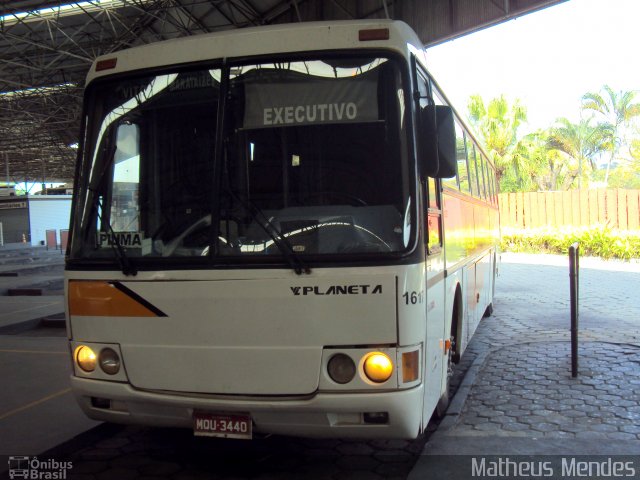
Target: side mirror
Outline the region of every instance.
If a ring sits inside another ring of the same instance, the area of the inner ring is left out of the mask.
[[[456,154],[456,142],[454,116],[451,107],[438,105],[428,105],[421,110],[420,117],[418,148],[418,158],[421,174],[435,178],[450,178],[455,176],[457,171]]]

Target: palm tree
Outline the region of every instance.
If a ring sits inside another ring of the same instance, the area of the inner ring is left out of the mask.
[[[577,165],[577,170],[571,175],[578,180],[578,188],[581,188],[584,171],[583,165],[588,165],[593,172],[596,168],[596,157],[608,148],[612,132],[609,126],[602,124],[593,126],[590,119],[582,119],[579,123],[575,124],[565,118],[560,118],[550,130],[548,138],[548,149],[560,151],[566,159]]]
[[[508,168],[513,166],[514,159],[513,154],[518,142],[517,132],[519,127],[527,119],[526,108],[517,100],[510,106],[504,95],[490,100],[486,107],[481,95],[472,95],[468,103],[469,121],[481,137],[488,154],[496,167],[498,182]]]
[[[517,144],[514,150],[512,167],[505,172],[505,186],[513,189],[509,191],[533,191],[568,190],[580,173],[580,161],[553,147],[553,133],[551,129],[535,131],[523,137]]]
[[[593,112],[599,123],[608,133],[608,149],[611,153],[607,166],[607,170],[605,176],[605,185],[607,185],[611,164],[616,157],[622,145],[626,143],[626,138],[625,131],[630,125],[632,119],[640,115],[640,103],[633,103],[636,92],[630,91],[625,91],[615,92],[609,85],[604,85],[600,92],[595,93],[591,92],[586,93],[582,99],[582,109]]]
[[[506,167],[503,178],[502,186],[505,191],[515,192],[518,191],[533,191],[545,189],[541,184],[540,180],[544,169],[546,158],[546,143],[544,139],[545,132],[539,131],[527,135],[520,139],[513,148],[510,153],[511,161],[510,165]]]

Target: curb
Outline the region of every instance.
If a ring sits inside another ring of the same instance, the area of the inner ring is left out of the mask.
[[[40,327],[47,328],[66,328],[66,321],[63,313],[56,314],[23,321],[7,325],[0,327],[0,335],[17,335]]]
[[[64,328],[66,325],[65,312],[55,314],[46,316],[40,319],[40,326],[45,327]]]
[[[438,428],[434,433],[432,438],[437,437],[439,433],[444,434],[455,426],[478,375],[481,371],[484,364],[491,351],[488,347],[480,352],[474,360],[464,376],[455,394],[448,407],[443,420],[439,423]]]

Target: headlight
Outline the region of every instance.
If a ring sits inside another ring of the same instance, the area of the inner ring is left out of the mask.
[[[105,348],[100,351],[99,358],[99,363],[102,370],[109,375],[113,375],[117,374],[120,368],[120,359],[117,353],[113,349],[109,348]]]
[[[349,382],[354,378],[356,371],[356,366],[352,359],[347,354],[338,353],[331,357],[328,363],[327,368],[330,378],[337,383],[341,384],[345,384]]]
[[[96,364],[96,356],[94,352],[91,348],[87,346],[81,345],[76,348],[75,354],[75,358],[76,362],[81,369],[86,372],[91,372],[95,370]]]
[[[393,372],[393,364],[389,356],[381,352],[373,352],[368,355],[364,361],[363,368],[365,374],[370,381],[377,383],[384,383],[390,378]]]

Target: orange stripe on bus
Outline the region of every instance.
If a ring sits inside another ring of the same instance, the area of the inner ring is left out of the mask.
[[[70,315],[89,316],[142,317],[155,317],[159,315],[121,291],[112,284],[108,282],[100,281],[69,281],[68,292],[69,309]]]

